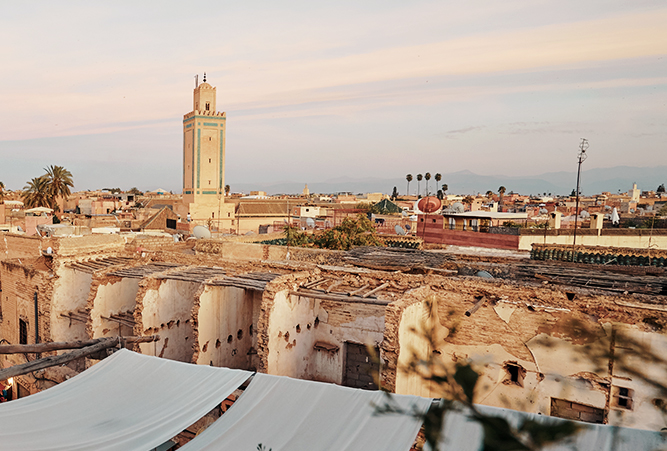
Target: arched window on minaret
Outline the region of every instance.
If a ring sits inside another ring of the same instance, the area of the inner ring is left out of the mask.
[[[205,106],[205,110],[208,111],[210,111],[210,102],[206,102]]]

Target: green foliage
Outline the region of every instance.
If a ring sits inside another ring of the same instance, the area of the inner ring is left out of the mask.
[[[662,216],[667,216],[667,203],[666,203],[658,210],[657,215]]]
[[[665,193],[666,191],[664,183],[659,185],[656,191],[656,193]]]
[[[309,245],[311,241],[309,235],[301,231],[297,226],[287,225],[284,230],[285,241],[288,246],[304,246]]]
[[[313,243],[315,247],[334,250],[348,250],[353,247],[358,246],[383,246],[371,221],[366,216],[359,214],[356,219],[352,218],[345,218],[340,225],[313,236]]]
[[[74,186],[71,172],[61,166],[56,166],[52,165],[46,168],[45,167],[46,174],[42,177],[45,177],[47,181],[47,194],[49,198],[50,208],[54,208],[54,211],[60,211],[56,201],[57,197],[67,198],[71,193],[70,188]]]
[[[135,187],[133,187],[127,192],[137,195],[143,195],[143,192],[142,192]]]
[[[502,223],[503,227],[516,228],[523,228],[525,227],[524,224],[520,223],[516,223],[512,221],[506,221]]]
[[[25,206],[29,208],[40,207],[49,207],[50,209],[51,201],[49,196],[48,181],[45,176],[42,176],[31,179],[23,189],[22,198]]]
[[[55,211],[59,211],[59,207],[57,203],[57,198],[61,197],[65,198],[71,194],[70,187],[73,187],[72,174],[62,166],[51,166],[45,168],[46,174],[32,179],[28,183],[23,189],[22,197],[25,205],[30,208],[41,206],[51,208]]]
[[[477,383],[479,376],[471,367],[469,364],[456,363],[456,370],[453,377],[456,382],[461,388],[468,402],[472,403],[474,396],[474,389]]]

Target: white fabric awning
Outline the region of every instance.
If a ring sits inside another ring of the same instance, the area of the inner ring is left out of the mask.
[[[79,450],[150,450],[170,439],[198,420],[226,398],[251,376],[251,372],[189,364],[139,354],[123,349],[75,377],[52,388],[18,400],[0,404],[0,449],[17,451],[28,450],[70,451]]]
[[[386,398],[384,392],[355,389],[329,384],[261,374],[256,374],[249,386],[229,410],[206,430],[183,447],[182,451],[207,450],[257,450],[259,444],[274,451],[341,451],[350,450],[379,451],[409,451],[422,422],[409,415],[391,414],[375,415],[376,405],[383,405]],[[432,399],[393,394],[392,399],[403,409],[424,413],[428,410]]]
[[[569,451],[573,450],[620,451],[654,450],[663,449],[665,443],[663,435],[658,432],[605,425],[576,422],[581,427],[580,431],[567,440],[562,440],[557,444],[543,447],[543,451]],[[483,429],[480,423],[470,418],[465,412],[449,411],[445,417],[439,447],[439,451],[480,451],[483,447]],[[516,428],[524,421],[528,419],[544,424],[550,424],[567,421],[563,419],[501,408],[477,405],[477,409],[483,414],[503,418],[511,425]]]

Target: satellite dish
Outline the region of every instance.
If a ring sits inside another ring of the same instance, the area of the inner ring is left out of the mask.
[[[549,211],[545,208],[541,208],[539,211],[540,214],[547,214],[548,212]]]
[[[209,229],[205,226],[201,225],[198,225],[194,227],[193,232],[194,236],[198,239],[207,239],[211,238],[211,233]]]
[[[306,218],[306,225],[311,228],[314,228],[315,226],[315,221],[314,219],[309,217],[310,218]]]
[[[402,236],[406,235],[406,231],[399,225],[395,225],[395,230],[396,234]]]
[[[421,214],[422,212],[419,208],[418,203],[419,205],[419,200],[416,200],[413,206],[413,211],[415,215]]]
[[[402,218],[403,217],[407,217],[408,215],[407,211],[403,210],[401,213]]]
[[[580,217],[584,219],[588,218],[590,217],[590,213],[587,211],[586,210],[582,210],[580,213]]]
[[[458,202],[453,203],[450,208],[454,213],[463,213],[465,209],[462,203]]]
[[[423,198],[418,201],[418,209],[425,213],[434,213],[439,210],[442,204],[438,198],[434,196],[428,196]]]
[[[410,224],[406,224],[405,227],[406,230],[409,231],[411,230],[411,228]]]
[[[50,247],[49,246],[46,250],[47,254],[52,254],[53,252],[52,248]]]

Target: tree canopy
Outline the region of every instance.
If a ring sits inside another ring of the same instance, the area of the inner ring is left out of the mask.
[[[61,166],[56,166],[52,165],[44,169],[46,173],[39,177],[34,178],[24,187],[22,197],[25,205],[30,208],[41,206],[51,208],[55,211],[60,211],[57,202],[57,197],[67,198],[71,193],[70,188],[74,186],[71,172]]]

